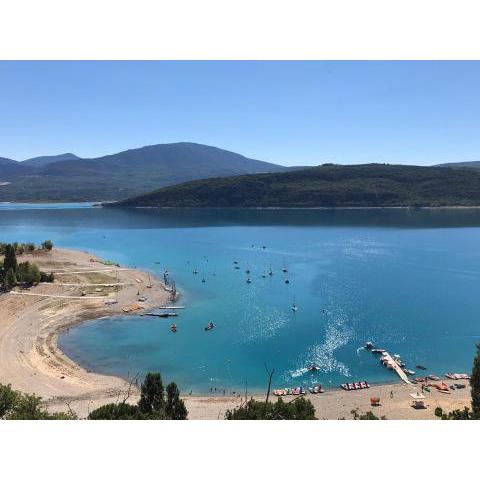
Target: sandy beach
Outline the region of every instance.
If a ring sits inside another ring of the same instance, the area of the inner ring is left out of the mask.
[[[41,284],[24,291],[17,288],[14,293],[0,294],[0,383],[9,384],[22,392],[39,394],[52,410],[68,410],[68,405],[81,417],[87,416],[89,411],[103,404],[123,399],[129,387],[129,383],[119,378],[88,372],[69,359],[56,345],[59,332],[85,321],[124,313],[123,308],[137,302],[137,292],[149,298],[143,305],[146,309],[167,303],[170,295],[161,283],[152,278],[152,288],[146,288],[149,281],[148,274],[134,269],[117,268],[100,263],[98,258],[86,252],[55,249],[50,252],[39,251],[32,254],[18,256],[18,261],[31,261],[37,263],[43,271],[55,273],[55,284]],[[118,303],[111,305],[104,305],[107,299],[117,299]]]
[[[64,411],[70,408],[82,419],[92,410],[103,404],[123,400],[129,391],[131,403],[137,401],[139,392],[124,379],[89,372],[73,362],[58,348],[57,339],[60,332],[84,321],[126,313],[122,309],[137,302],[139,292],[149,298],[143,305],[146,309],[167,303],[170,295],[162,283],[152,278],[153,288],[146,288],[150,281],[146,272],[103,264],[100,259],[86,252],[55,249],[49,253],[41,251],[19,257],[19,261],[34,261],[46,272],[52,271],[56,274],[54,284],[41,284],[27,290],[16,289],[13,293],[0,294],[0,383],[11,384],[16,389],[41,396],[50,411]],[[358,409],[359,414],[371,410],[379,417],[384,416],[388,419],[434,419],[434,408],[440,407],[447,411],[470,405],[470,388],[467,381],[444,381],[448,384],[465,383],[466,388],[444,394],[434,389],[426,395],[426,409],[414,410],[410,393],[420,390],[416,386],[403,384],[374,385],[368,390],[348,392],[333,388],[322,394],[306,396],[313,402],[318,419],[352,419],[352,410]],[[234,408],[242,402],[242,397],[212,396],[184,396],[190,419],[223,419],[226,410]],[[371,396],[380,396],[380,407],[370,407]],[[105,301],[115,299],[119,302],[106,306]],[[283,401],[291,401],[296,397],[286,396]],[[253,395],[258,399],[265,399],[264,395]]]

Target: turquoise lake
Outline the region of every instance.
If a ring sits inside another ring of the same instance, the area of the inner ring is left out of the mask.
[[[88,250],[103,257],[162,276],[166,267],[183,295],[179,303],[187,307],[175,320],[179,329],[176,335],[169,331],[170,320],[151,317],[127,316],[88,322],[63,334],[58,342],[67,355],[88,369],[127,377],[159,370],[167,381],[175,380],[185,392],[204,393],[213,388],[234,391],[240,389],[263,390],[267,382],[265,364],[275,369],[274,387],[319,384],[335,386],[346,381],[367,380],[373,382],[397,381],[395,374],[382,368],[377,358],[360,348],[367,340],[400,355],[413,370],[418,363],[428,367],[428,373],[470,372],[476,344],[480,339],[480,210],[244,210],[212,209],[204,210],[112,209],[92,208],[90,204],[24,205],[4,204],[0,206],[0,241],[42,241],[50,238],[57,246]],[[307,372],[305,366],[314,363],[320,367],[320,372]],[[212,332],[203,331],[209,320],[217,325]],[[250,268],[252,283],[247,284],[245,269]],[[289,284],[285,283],[284,265],[288,269]],[[291,309],[294,300],[299,308],[295,314]],[[272,266],[273,276],[262,277]],[[235,270],[234,260],[239,262],[240,269]]]

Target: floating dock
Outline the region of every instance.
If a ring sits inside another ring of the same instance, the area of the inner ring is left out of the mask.
[[[170,309],[174,310],[179,309],[183,309],[186,307],[184,306],[157,306],[159,307],[154,307],[154,309],[162,310],[163,309]]]
[[[398,364],[391,356],[386,350],[382,355],[383,357],[387,359],[388,363],[392,365],[393,369],[406,384],[412,385],[412,384],[409,380],[406,374]]]

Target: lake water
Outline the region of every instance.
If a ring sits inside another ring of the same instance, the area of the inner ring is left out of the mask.
[[[480,210],[235,210],[219,209],[197,210],[124,210],[93,208],[89,205],[1,205],[0,210],[0,241],[42,241],[49,238],[58,246],[87,250],[117,262],[151,271],[161,277],[167,267],[183,296],[179,303],[187,307],[176,320],[178,333],[169,332],[170,319],[132,316],[88,322],[60,336],[60,347],[73,359],[91,370],[125,376],[159,370],[167,381],[175,380],[185,392],[204,393],[211,388],[244,389],[246,381],[251,391],[266,388],[265,364],[275,369],[274,386],[308,385],[319,382],[333,387],[348,380],[396,381],[395,374],[382,368],[375,356],[360,348],[367,340],[400,355],[412,368],[421,363],[439,375],[449,371],[469,371],[480,334]],[[315,373],[307,372],[305,367],[313,362],[322,369]],[[209,320],[217,325],[212,332],[203,331]],[[250,268],[252,283],[247,284],[245,269]],[[289,284],[285,284],[284,264],[288,269]],[[272,266],[273,277],[261,278]],[[299,308],[295,314],[291,309],[294,300]],[[235,270],[233,261],[238,261],[241,269]]]

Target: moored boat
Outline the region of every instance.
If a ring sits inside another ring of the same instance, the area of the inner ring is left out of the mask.
[[[371,388],[368,382],[366,381],[360,381],[362,382],[357,382],[351,383],[341,384],[341,388],[347,391],[359,390]]]
[[[324,393],[324,390],[320,384],[314,386],[309,388],[310,393],[315,394]]]

